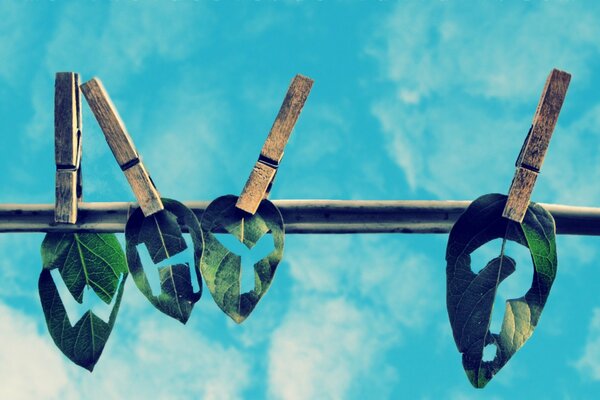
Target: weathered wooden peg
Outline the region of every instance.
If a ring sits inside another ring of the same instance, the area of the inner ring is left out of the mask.
[[[255,213],[259,206],[260,202],[268,197],[270,188],[284,153],[284,149],[312,87],[313,79],[297,74],[292,81],[282,105],[262,149],[259,157],[236,203],[236,207],[251,214]]]
[[[78,205],[82,197],[81,172],[81,155],[82,131],[81,102],[79,88],[79,75],[72,72],[56,73],[55,82],[55,161],[56,167],[55,190],[55,222],[74,224],[77,219]]]
[[[510,188],[506,205],[503,211],[503,217],[521,223],[525,215],[537,177],[541,169],[548,146],[567,92],[571,77],[569,73],[555,69],[554,68],[548,77],[535,113],[533,119],[532,125],[519,154],[516,164],[516,171]]]
[[[129,134],[114,105],[108,95],[101,81],[96,77],[80,86],[82,91],[105,136],[107,142],[114,156],[124,173],[145,216],[154,214],[164,209],[160,196],[152,180],[144,166]]]

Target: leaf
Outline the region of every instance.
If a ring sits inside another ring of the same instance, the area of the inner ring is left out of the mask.
[[[81,304],[85,285],[90,286],[102,300],[109,305],[117,289],[120,275],[127,272],[127,268],[125,262],[122,249],[115,236],[110,234],[72,234],[50,233],[44,239],[41,250],[42,254],[43,268],[48,269],[58,268],[62,278],[73,297]]]
[[[136,286],[157,309],[185,324],[189,318],[195,303],[200,299],[202,291],[202,284],[199,266],[202,253],[203,241],[200,224],[194,213],[181,203],[171,199],[162,199],[165,210],[145,218],[140,208],[134,211],[127,222],[125,232],[127,261]],[[178,264],[157,268],[161,284],[161,293],[157,296],[153,294],[136,246],[144,242],[154,263],[158,263],[172,257],[185,250],[187,246],[182,232],[181,225],[187,226],[191,236],[194,249],[194,269],[200,290],[195,293],[193,289],[189,263]]]
[[[78,365],[92,371],[100,356],[111,332],[119,309],[127,275],[125,256],[114,234],[97,234],[93,233],[71,234],[48,233],[43,241],[41,249],[43,268],[39,278],[38,287],[42,306],[49,332],[55,343],[68,358]],[[107,324],[89,309],[76,324],[72,326],[50,271],[57,268],[70,293],[81,304],[85,286],[90,287],[105,303],[110,304],[117,293],[116,299]]]
[[[276,269],[283,256],[284,236],[284,225],[282,216],[276,206],[268,200],[263,200],[255,214],[251,215],[240,210],[235,207],[237,196],[228,195],[217,198],[209,204],[203,215],[201,223],[204,239],[204,251],[200,265],[204,279],[214,300],[219,307],[236,322],[240,323],[245,320],[271,285]],[[255,288],[251,291],[240,295],[241,269],[241,257],[222,245],[213,233],[219,231],[221,228],[234,236],[249,249],[252,249],[264,234],[271,233],[274,241],[274,249],[265,257],[254,264],[255,280]]]
[[[522,225],[501,217],[507,197],[499,194],[489,194],[476,199],[459,218],[450,232],[446,254],[447,266],[447,307],[455,341],[459,350],[463,355],[463,366],[473,386],[480,388],[485,386],[492,378],[524,344],[534,331],[548,297],[557,269],[557,261],[554,220],[546,210],[534,203],[530,203]],[[489,329],[494,300],[498,286],[507,277],[515,271],[515,261],[504,254],[505,240],[512,240],[530,249],[534,268],[532,286],[522,298],[508,300],[501,329],[499,334],[491,333]],[[504,238],[499,257],[494,258],[477,274],[472,272],[470,254],[482,245],[497,238]],[[494,345],[497,349],[495,359],[483,362],[483,348],[488,345]]]

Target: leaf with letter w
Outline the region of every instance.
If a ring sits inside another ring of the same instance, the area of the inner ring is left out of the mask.
[[[47,233],[41,248],[43,267],[38,284],[41,302],[49,331],[55,343],[68,358],[78,365],[92,371],[100,356],[111,332],[119,309],[127,275],[127,267],[124,253],[114,234],[81,233],[77,234],[67,233]],[[57,268],[67,288],[77,302],[82,303],[85,288],[91,288],[107,305],[116,297],[108,322],[104,321],[89,309],[74,326],[70,321],[66,310],[50,271]]]

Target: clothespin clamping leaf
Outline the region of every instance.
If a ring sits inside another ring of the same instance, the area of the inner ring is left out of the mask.
[[[82,91],[105,136],[114,156],[124,173],[140,206],[130,215],[125,228],[127,262],[137,287],[157,309],[183,323],[187,322],[194,305],[201,297],[202,286],[199,266],[203,243],[202,234],[198,220],[191,210],[175,200],[161,198],[141,159],[125,126],[100,80],[94,78],[81,86]],[[157,295],[153,293],[136,245],[145,244],[154,264],[162,262],[184,251],[187,247],[182,231],[185,226],[189,230],[194,249],[194,269],[199,288],[196,293],[193,289],[189,262],[159,267],[158,272],[161,284],[161,293]]]
[[[283,151],[311,89],[313,80],[298,74],[292,81],[282,105],[263,147],[260,155],[240,196],[227,195],[218,198],[211,202],[204,212],[201,223],[204,239],[204,250],[200,264],[203,276],[213,298],[219,307],[237,323],[241,323],[251,312],[270,286],[278,264],[283,256],[284,234],[284,223],[281,214],[275,205],[267,199],[276,172],[283,155]],[[223,230],[232,235],[251,250],[263,236],[270,233],[274,242],[274,248],[269,254],[254,264],[254,290],[241,294],[241,280],[242,258],[223,245],[218,239],[215,233]]]
[[[529,132],[517,161],[517,168],[508,196],[497,194],[488,194],[475,199],[457,221],[450,232],[446,253],[447,269],[447,307],[455,341],[462,356],[463,366],[472,385],[478,388],[484,387],[492,378],[524,344],[534,331],[546,302],[557,271],[557,258],[555,238],[555,223],[551,214],[539,205],[529,201],[536,178],[539,172],[570,81],[570,74],[554,69],[548,77]],[[516,242],[530,249],[533,265],[533,279],[531,288],[520,298],[507,300],[503,322],[499,333],[493,333],[489,330],[494,300],[499,284],[515,271],[516,262],[504,253],[507,239]],[[499,256],[493,259],[477,274],[472,271],[470,254],[483,245],[497,238],[503,238]],[[485,346],[494,346],[496,350],[495,357],[490,361],[482,360]]]
[[[125,256],[114,234],[77,233],[65,233],[51,232],[46,235],[41,248],[43,267],[38,284],[41,303],[49,331],[55,343],[68,358],[78,365],[92,371],[100,356],[111,332],[119,309],[127,274]],[[55,83],[55,134],[56,190],[55,221],[60,224],[75,224],[77,220],[78,204],[82,196],[80,172],[81,148],[81,105],[79,93],[79,75],[74,73],[57,73]],[[91,289],[107,304],[114,303],[108,322],[104,321],[89,309],[74,326],[71,322],[51,273],[52,268],[58,270],[69,292],[77,302],[82,303],[85,288]]]

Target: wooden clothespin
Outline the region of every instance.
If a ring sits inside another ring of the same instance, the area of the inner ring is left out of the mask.
[[[521,223],[525,215],[537,177],[540,170],[567,91],[571,77],[569,73],[555,69],[554,68],[548,77],[535,113],[531,127],[523,145],[516,163],[516,171],[508,195],[508,199],[503,212],[503,217]]]
[[[79,88],[79,75],[72,72],[56,73],[55,82],[55,161],[56,167],[55,190],[55,222],[73,224],[77,221],[78,203],[82,200],[81,165],[81,135],[82,131],[81,102]]]
[[[300,75],[296,75],[292,81],[282,105],[262,149],[259,158],[254,167],[237,202],[236,207],[251,214],[256,212],[261,201],[268,197],[272,183],[284,153],[284,149],[287,143],[314,82],[311,78]]]
[[[152,180],[144,166],[129,134],[115,107],[99,79],[94,78],[80,86],[82,91],[105,136],[107,142],[112,151],[114,156],[124,173],[145,216],[149,216],[164,209],[160,196]]]

